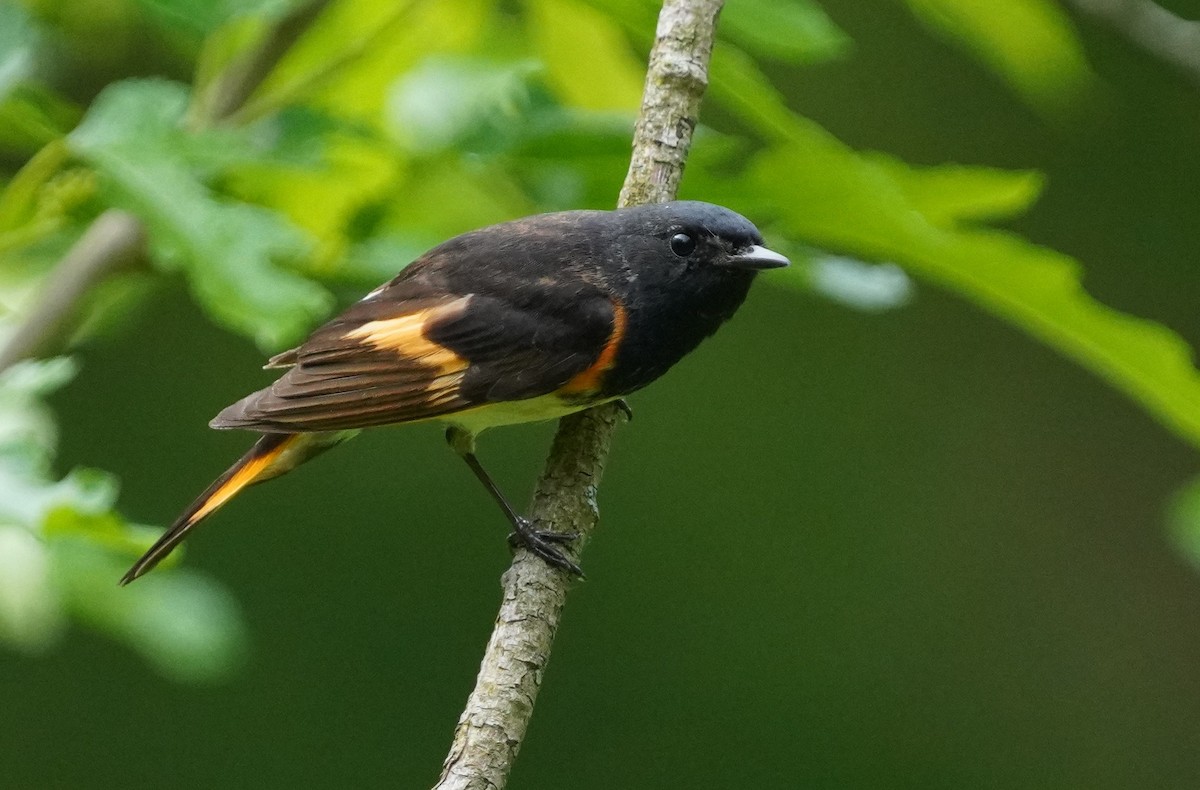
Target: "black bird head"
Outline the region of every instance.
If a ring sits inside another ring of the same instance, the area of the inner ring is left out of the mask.
[[[657,310],[674,303],[690,312],[718,313],[726,320],[742,301],[756,273],[761,270],[788,266],[788,259],[764,246],[761,234],[749,220],[734,211],[717,205],[695,201],[676,201],[617,210],[609,215],[618,237],[612,248],[621,252],[608,266],[622,269],[640,300],[649,300]]]
[[[695,201],[676,201],[668,203],[637,206],[616,211],[625,234],[636,236],[651,248],[643,251],[658,254],[652,256],[663,266],[680,272],[702,268],[722,269],[731,272],[748,272],[788,266],[788,258],[764,247],[762,235],[750,221],[734,211],[717,205]]]
[[[758,271],[788,266],[788,258],[765,247],[761,234],[752,222],[728,208],[695,200],[631,207],[604,214],[615,237],[610,243],[606,268],[611,278],[620,281],[630,324],[622,351],[624,362],[613,375],[613,386],[635,389],[658,377],[733,315],[744,300]]]

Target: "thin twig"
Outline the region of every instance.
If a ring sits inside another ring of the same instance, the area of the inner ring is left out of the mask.
[[[142,224],[131,215],[119,210],[109,210],[99,216],[69,250],[42,286],[41,298],[24,323],[20,326],[0,352],[0,371],[25,358],[36,355],[58,335],[74,314],[77,305],[91,289],[107,275],[136,258],[143,242]]]
[[[0,371],[20,360],[47,350],[90,290],[116,269],[143,253],[145,230],[139,219],[123,211],[110,210],[97,217],[58,263],[41,290],[41,296],[8,342],[0,351]],[[259,45],[237,63],[230,66],[228,75],[220,79],[209,100],[209,106],[197,120],[197,126],[206,126],[225,118],[241,106],[303,32],[331,0],[307,0],[280,19]]]
[[[312,92],[331,82],[368,53],[376,49],[397,28],[409,23],[413,14],[420,9],[421,3],[413,0],[398,5],[392,13],[363,38],[353,43],[322,63],[315,70],[300,76],[291,82],[280,85],[262,95],[254,97],[230,114],[230,120],[236,123],[249,123],[304,95]]]
[[[565,573],[520,550],[502,580],[502,603],[475,686],[457,726],[453,742],[435,790],[502,790],[525,734],[557,629],[570,580]],[[721,0],[666,0],[660,14],[655,45],[651,54],[640,116],[636,127],[631,165],[620,199],[620,206],[673,200],[680,179],[707,80],[707,69]],[[597,523],[596,495],[620,409],[613,404],[563,418],[535,494],[531,515],[540,528],[580,533],[575,550],[576,558]]]
[[[1200,22],[1184,19],[1150,0],[1067,0],[1080,12],[1106,22],[1144,50],[1179,69],[1193,82],[1200,86]]]
[[[230,117],[244,107],[252,95],[288,51],[330,4],[330,0],[307,0],[293,9],[279,20],[260,44],[245,57],[225,70],[219,79],[199,120],[201,124],[223,120]]]

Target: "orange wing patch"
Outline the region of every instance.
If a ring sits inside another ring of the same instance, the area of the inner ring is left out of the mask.
[[[364,342],[376,349],[395,351],[405,358],[435,369],[439,377],[465,371],[469,363],[453,351],[430,340],[424,336],[424,328],[431,321],[441,317],[452,311],[465,310],[470,297],[462,297],[446,304],[393,318],[370,321],[348,332],[346,338]]]
[[[619,302],[613,301],[613,329],[604,347],[593,364],[573,377],[559,390],[560,394],[575,395],[598,391],[601,387],[604,375],[614,366],[621,342],[624,338],[627,322],[627,315],[625,309]]]

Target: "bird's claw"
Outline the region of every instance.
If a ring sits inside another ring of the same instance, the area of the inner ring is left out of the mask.
[[[614,405],[622,412],[623,412],[626,418],[626,422],[632,422],[634,417],[633,412],[628,402],[624,398],[620,398],[614,401]]]
[[[579,537],[579,532],[559,532],[535,529],[533,522],[521,517],[514,525],[515,529],[508,537],[509,546],[514,549],[522,546],[552,566],[558,568],[584,579],[584,574],[579,565],[569,559],[559,546],[569,544]]]

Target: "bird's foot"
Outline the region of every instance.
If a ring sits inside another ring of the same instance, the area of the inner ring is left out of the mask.
[[[524,547],[550,565],[561,569],[571,574],[584,578],[584,573],[578,565],[566,556],[559,546],[571,543],[579,537],[578,532],[559,532],[535,529],[533,522],[523,517],[519,517],[514,524],[514,531],[508,537],[508,543],[513,549]]]

